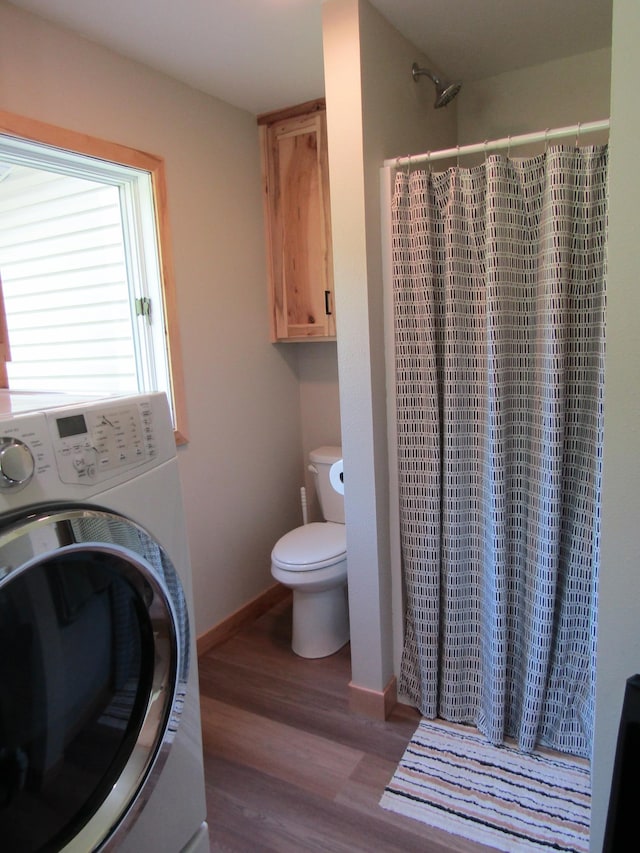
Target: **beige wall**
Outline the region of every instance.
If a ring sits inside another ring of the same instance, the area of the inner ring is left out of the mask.
[[[201,634],[271,584],[269,554],[276,538],[299,521],[299,485],[303,475],[299,382],[296,349],[268,344],[266,279],[256,118],[8,5],[0,2],[0,108],[151,152],[165,158],[185,375],[189,444],[179,451],[193,567],[197,631]]]
[[[498,138],[602,119],[609,117],[609,104],[611,69],[611,49],[603,49],[476,81],[466,81],[458,98],[458,144],[463,145]],[[602,136],[591,135],[583,138],[584,144],[598,144],[607,138]],[[518,149],[518,156],[528,153],[526,149]],[[533,151],[542,150],[540,144]]]

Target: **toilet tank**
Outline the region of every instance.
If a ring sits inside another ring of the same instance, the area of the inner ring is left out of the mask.
[[[344,496],[335,491],[330,481],[329,472],[332,465],[342,459],[342,448],[338,446],[324,446],[310,452],[310,460],[314,474],[315,486],[323,516],[325,520],[345,524],[344,505]]]

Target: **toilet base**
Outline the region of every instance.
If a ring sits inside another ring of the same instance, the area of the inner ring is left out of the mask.
[[[342,584],[323,591],[308,592],[298,589],[293,591],[292,649],[298,656],[305,658],[322,658],[335,653],[349,641],[349,623],[347,593],[347,584]]]

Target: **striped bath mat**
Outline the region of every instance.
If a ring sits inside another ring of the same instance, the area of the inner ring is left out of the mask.
[[[589,846],[590,807],[590,776],[587,761],[543,750],[532,754],[524,754],[509,745],[493,746],[472,727],[422,720],[380,802],[381,807],[508,853],[531,853],[535,851],[567,851],[571,853],[587,853]]]

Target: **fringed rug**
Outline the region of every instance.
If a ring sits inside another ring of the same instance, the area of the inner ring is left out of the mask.
[[[589,846],[590,808],[590,775],[587,761],[544,750],[531,754],[523,754],[510,745],[493,746],[472,727],[422,720],[380,802],[381,807],[508,853],[531,853],[535,851],[569,851],[573,853],[587,853]]]

